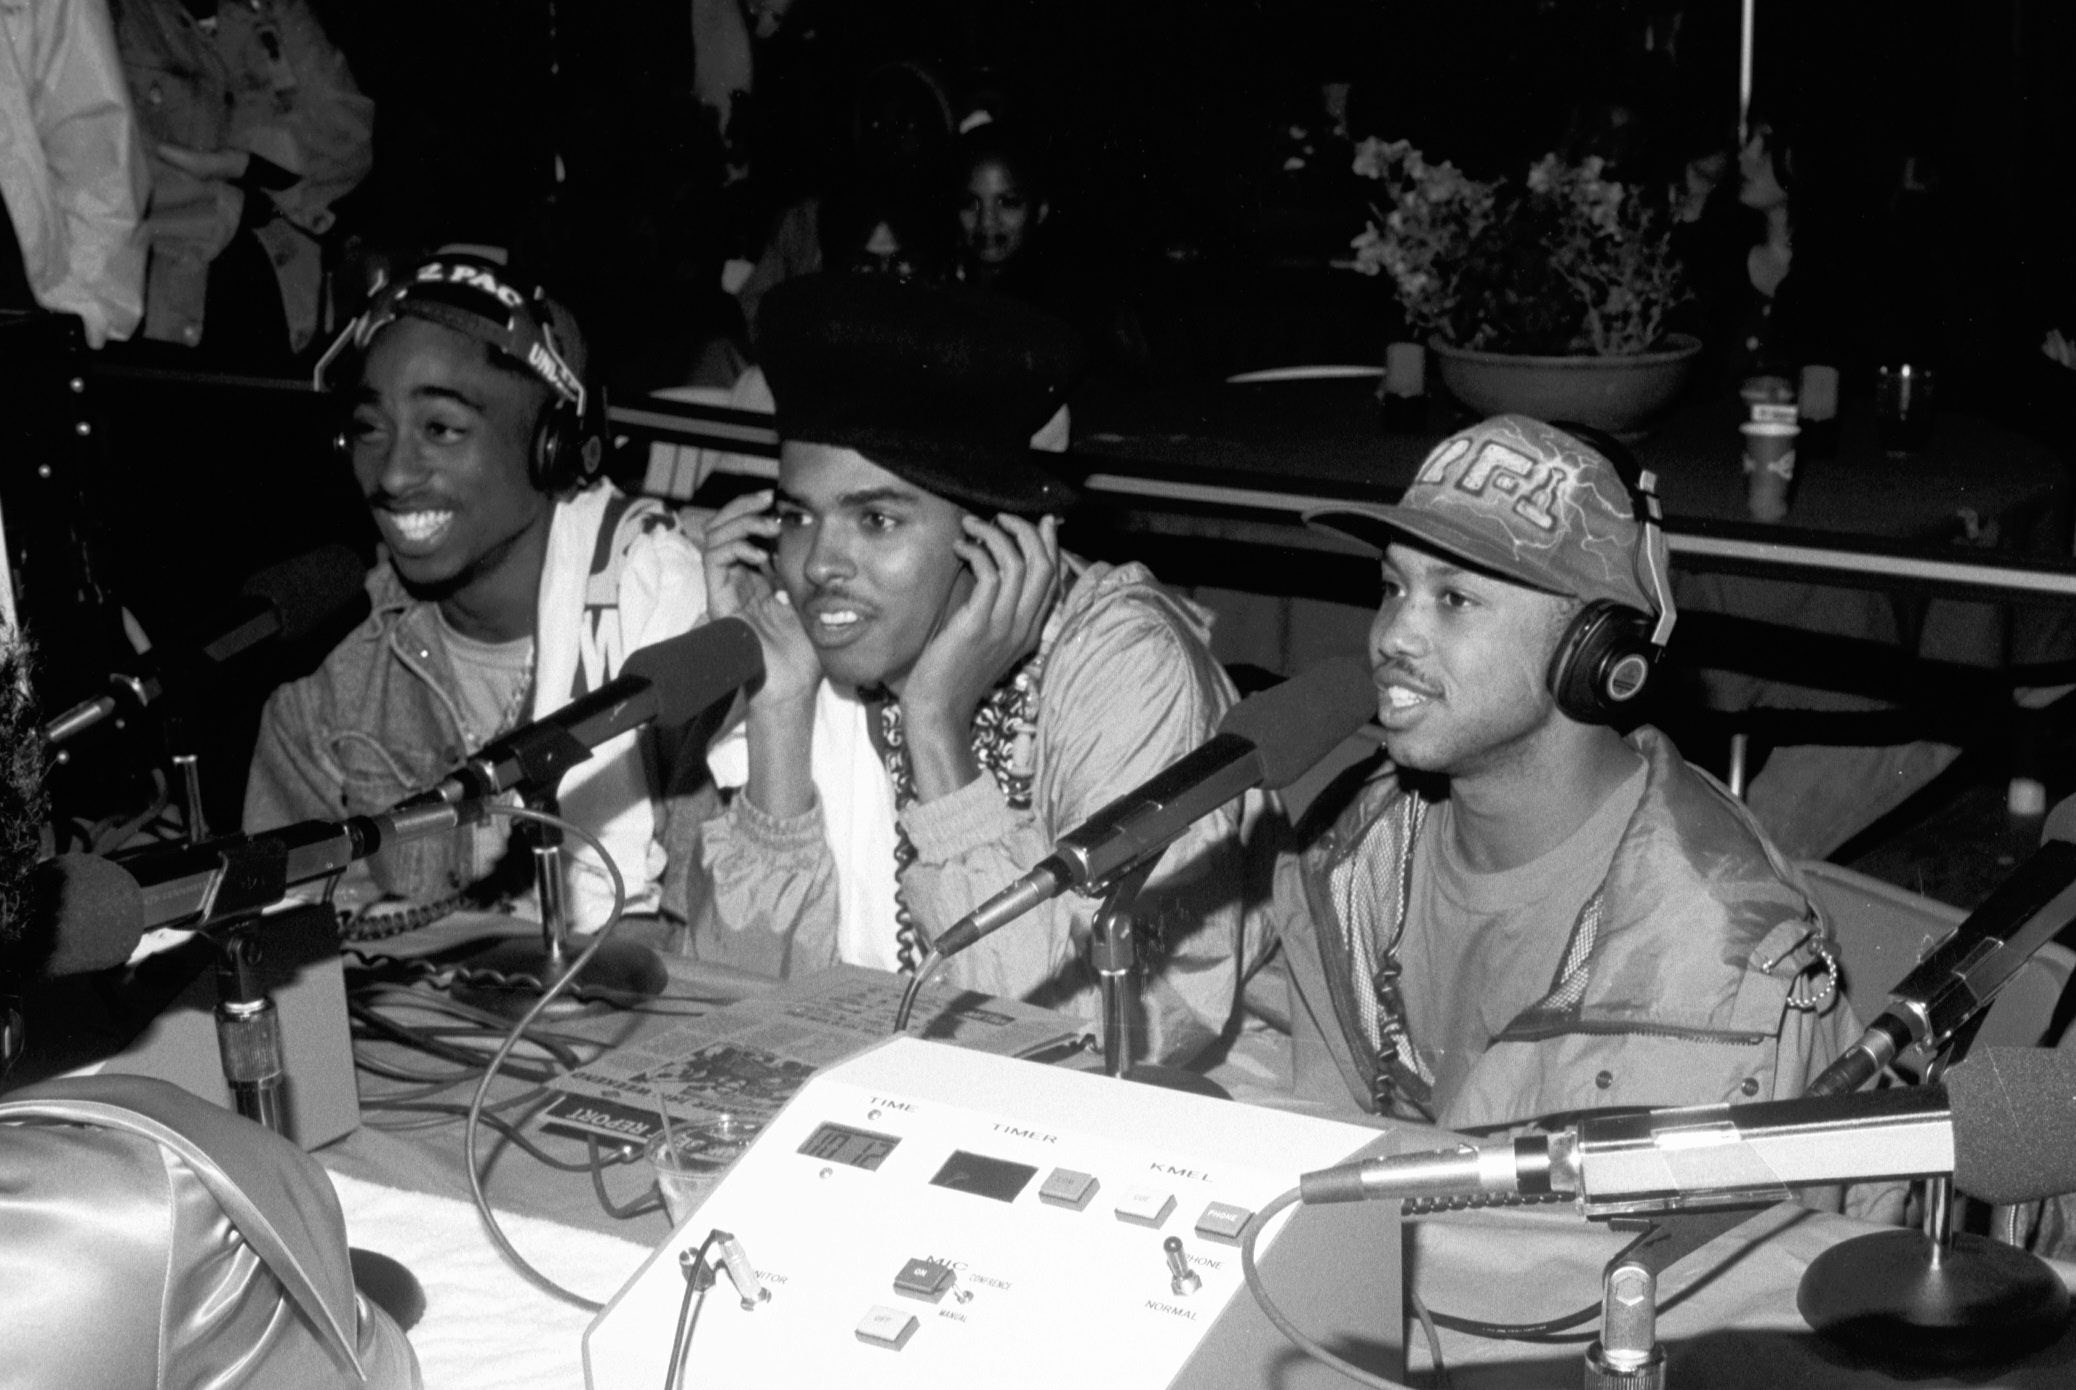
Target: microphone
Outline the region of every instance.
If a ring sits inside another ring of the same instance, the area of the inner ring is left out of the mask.
[[[1277,790],[1296,780],[1376,715],[1377,694],[1367,665],[1357,657],[1331,660],[1240,702],[1227,712],[1214,736],[1144,783],[1098,810],[1056,843],[1055,851],[1022,877],[952,925],[932,946],[941,959],[950,957],[1067,889],[1087,889],[1159,852],[1201,818],[1254,787]]]
[[[348,546],[334,544],[300,555],[253,574],[241,586],[239,599],[207,626],[208,637],[191,647],[177,650],[155,665],[191,693],[205,687],[223,664],[270,640],[296,641],[318,630],[358,600],[365,606],[365,565]],[[165,692],[157,670],[142,674],[116,673],[110,676],[110,693],[75,705],[44,726],[45,742],[56,746],[92,728],[120,710],[133,713],[154,704]]]
[[[2059,804],[2044,823],[2042,847],[1983,903],[1929,951],[1891,992],[1891,1003],[1858,1038],[1812,1081],[1806,1093],[1817,1097],[1857,1091],[1906,1049],[1923,1043],[1942,1048],[1962,1026],[1988,1006],[2021,966],[2076,917],[2076,797]]]
[[[131,874],[108,859],[84,853],[68,853],[39,862],[30,871],[26,886],[26,938],[32,942],[47,940],[50,948],[34,973],[47,979],[97,971],[129,961],[145,930],[142,888]]]
[[[452,830],[482,818],[485,801],[473,800],[337,821],[310,820],[262,834],[226,836],[197,845],[151,846],[106,858],[73,852],[44,861],[31,872],[28,936],[52,943],[40,973],[51,977],[95,971],[127,963],[145,932],[162,928],[206,925],[217,918],[260,910],[282,900],[289,886],[328,876],[390,844]]]
[[[2046,1049],[1986,1048],[1950,1069],[1941,1083],[1856,1094],[1591,1116],[1555,1133],[1381,1158],[1306,1173],[1300,1180],[1301,1201],[1312,1203],[1411,1198],[1475,1205],[1573,1196],[1588,1217],[1771,1203],[1788,1187],[1951,1173],[1957,1186],[1986,1201],[2009,1205],[2076,1188],[2076,1057]]]
[[[653,721],[667,728],[688,723],[763,674],[762,649],[754,630],[741,617],[718,618],[683,634],[636,650],[627,657],[620,676],[550,715],[491,742],[433,788],[404,799],[396,809],[455,803],[471,797],[493,798],[514,788],[556,785],[569,768],[588,759],[593,748],[622,733]]]

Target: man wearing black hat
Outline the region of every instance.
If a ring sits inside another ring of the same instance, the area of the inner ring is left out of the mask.
[[[842,961],[913,972],[936,935],[1048,854],[1060,834],[1206,739],[1236,696],[1208,648],[1206,615],[1159,588],[1141,565],[1086,564],[1060,550],[1057,520],[1072,494],[1032,458],[1028,437],[1059,405],[1081,359],[1071,330],[1029,307],[971,291],[821,275],[783,284],[765,301],[759,347],[775,395],[782,450],[778,487],[723,507],[704,539],[713,612],[746,616],[763,641],[767,672],[748,703],[743,738],[715,750],[715,778],[733,794],[684,855],[696,953],[784,975]],[[1145,1056],[1183,1059],[1222,1032],[1231,1014],[1243,952],[1241,834],[1257,805],[1211,816],[1170,848],[1138,905],[1148,968]],[[958,985],[1093,1013],[1093,979],[1080,957],[1092,904],[1063,896],[950,960],[947,976]]]
[[[1648,679],[1674,618],[1647,479],[1634,495],[1608,458],[1578,438],[1523,416],[1498,416],[1442,441],[1397,506],[1341,506],[1308,518],[1380,550],[1384,594],[1370,636],[1388,762],[1297,858],[1280,865],[1276,901],[1291,979],[1295,1085],[1316,1099],[1468,1129],[1505,1128],[1544,1115],[1611,1106],[1662,1106],[1795,1097],[1858,1029],[1837,991],[1834,941],[1800,878],[1740,805],[1652,728],[1616,732]]]
[[[385,549],[368,583],[373,613],[312,675],[276,691],[266,707],[245,801],[246,829],[378,811],[435,782],[483,744],[614,680],[629,652],[687,630],[704,615],[704,579],[696,550],[666,507],[625,496],[600,479],[603,409],[585,381],[583,346],[572,318],[542,289],[484,256],[443,252],[385,286],[318,364],[318,386],[328,385],[333,358],[350,354],[350,417],[336,443],[366,496]],[[505,820],[454,837],[397,844],[348,874],[335,900],[370,917],[364,931],[400,924],[400,911],[525,894],[532,881],[523,861],[505,861]],[[561,812],[602,839],[624,877],[633,910],[655,910],[663,871],[652,787],[635,731],[603,744],[561,781]],[[596,929],[610,910],[610,883],[588,847],[565,850],[573,924]]]

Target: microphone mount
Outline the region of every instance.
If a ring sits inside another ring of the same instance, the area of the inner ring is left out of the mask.
[[[1958,1367],[2009,1359],[2056,1339],[2069,1318],[2072,1303],[2066,1285],[2047,1263],[2027,1250],[1953,1228],[1953,1175],[1942,1173],[1925,1182],[1921,1226],[1872,1232],[1825,1249],[1805,1270],[1797,1291],[1797,1309],[1816,1333],[1873,1359],[1906,1362],[1913,1370],[1927,1363]],[[1987,1014],[1977,1009],[1938,1040],[1943,1047],[1927,1070],[1925,1084],[1930,1085],[1965,1057]]]
[[[524,804],[514,840],[532,860],[541,927],[537,937],[510,937],[496,941],[457,963],[455,994],[491,1012],[516,1019],[573,970],[582,951],[570,948],[571,926],[559,806],[554,790],[561,773],[547,781],[523,780],[516,787]],[[658,954],[648,946],[615,938],[596,944],[578,977],[560,997],[573,1011],[595,1001],[625,1006],[662,993],[669,976]],[[578,742],[580,759],[589,751]]]

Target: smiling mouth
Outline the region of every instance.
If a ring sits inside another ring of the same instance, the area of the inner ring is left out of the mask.
[[[456,514],[453,509],[427,509],[405,510],[378,509],[377,515],[390,535],[392,542],[412,550],[430,549],[439,543],[452,525]]]
[[[850,640],[863,631],[867,621],[866,615],[856,608],[836,602],[824,601],[812,606],[808,612],[806,625],[811,639],[818,645],[840,645]]]
[[[1378,680],[1380,717],[1387,721],[1396,716],[1407,715],[1425,708],[1439,700],[1439,693],[1393,680]]]

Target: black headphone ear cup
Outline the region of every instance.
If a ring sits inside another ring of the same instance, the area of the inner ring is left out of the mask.
[[[598,472],[603,454],[602,444],[594,443],[600,436],[587,417],[559,399],[544,410],[535,432],[532,467],[533,482],[538,490],[557,496],[584,485]]]
[[[1646,691],[1658,654],[1650,639],[1652,619],[1634,608],[1603,599],[1589,602],[1573,618],[1552,656],[1547,683],[1561,711],[1581,723],[1605,724],[1612,723]]]
[[[554,495],[562,491],[559,476],[563,450],[558,421],[563,411],[559,403],[553,403],[541,412],[534,432],[531,462],[531,480],[536,490]]]

